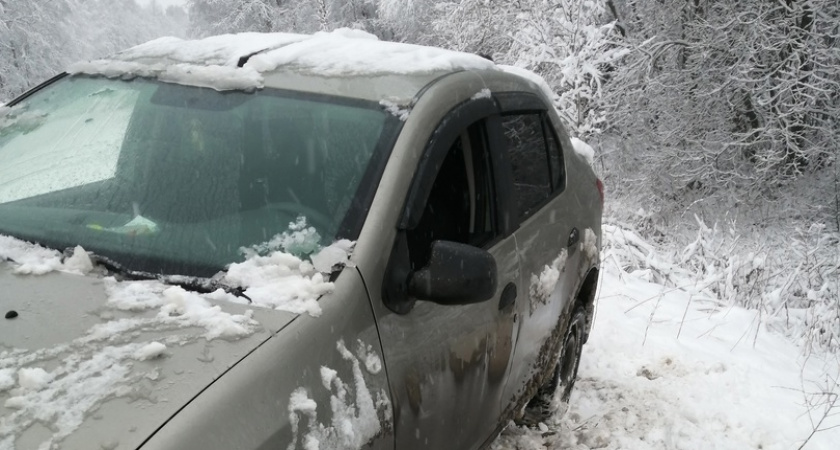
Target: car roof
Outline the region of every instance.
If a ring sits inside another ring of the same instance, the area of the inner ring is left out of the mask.
[[[118,78],[145,77],[173,83],[213,88],[220,91],[233,90],[253,90],[267,87],[307,91],[367,99],[378,101],[391,98],[397,102],[412,98],[434,79],[458,71],[505,71],[502,67],[483,57],[473,54],[417,45],[383,41],[364,31],[347,29],[308,35],[285,33],[243,33],[222,35],[193,40],[170,37],[157,39],[120,52],[108,58],[74,64],[67,71],[72,74],[86,74]]]

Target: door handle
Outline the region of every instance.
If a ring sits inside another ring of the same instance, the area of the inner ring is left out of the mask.
[[[513,282],[509,282],[504,288],[500,297],[499,306],[499,311],[504,311],[512,308],[515,303],[517,295],[517,291],[516,286]]]
[[[580,234],[578,229],[577,228],[573,228],[570,233],[567,246],[570,248],[574,245],[578,243],[580,239]]]

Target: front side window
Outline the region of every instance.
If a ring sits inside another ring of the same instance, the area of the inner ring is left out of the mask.
[[[0,109],[0,232],[58,249],[79,245],[134,270],[156,273],[208,276],[243,258],[242,249],[261,245],[303,218],[326,244],[340,236],[349,217],[364,214],[365,206],[355,197],[368,173],[396,132],[392,118],[375,103],[266,89],[255,93],[227,92],[141,80],[127,81],[67,76],[9,108]]]
[[[496,235],[495,209],[491,163],[487,149],[487,141],[483,122],[477,122],[463,131],[450,148],[437,174],[418,226],[407,233],[412,269],[418,269],[427,263],[432,242],[436,240],[445,240],[482,247],[491,242]]]

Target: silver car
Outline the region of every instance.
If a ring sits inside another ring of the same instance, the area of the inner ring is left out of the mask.
[[[376,41],[361,33],[345,31],[313,35],[229,35],[194,41],[163,39],[122,52],[109,59],[83,63],[0,108],[0,257],[0,416],[0,449],[156,449],[473,449],[486,447],[509,422],[536,425],[568,400],[592,321],[598,280],[603,188],[586,159],[576,152],[538,78],[475,56],[430,48]]]

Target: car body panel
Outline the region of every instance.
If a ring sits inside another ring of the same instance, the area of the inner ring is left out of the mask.
[[[474,436],[488,435],[494,431],[512,344],[512,314],[498,312],[499,290],[493,299],[479,304],[462,306],[444,306],[419,301],[408,315],[397,315],[383,305],[382,288],[390,251],[382,252],[383,248],[390,249],[398,233],[395,225],[401,218],[406,197],[421,155],[440,120],[450,109],[466,101],[486,87],[483,78],[472,72],[462,72],[444,78],[430,86],[416,102],[395,147],[352,258],[357,262],[371,293],[371,301],[377,317],[388,370],[394,409],[397,448],[472,448],[478,445]],[[499,285],[504,286],[518,277],[514,242],[509,238],[496,244],[490,251],[498,261]],[[476,407],[487,414],[472,414]]]
[[[577,158],[565,130],[552,119],[553,108],[547,108],[549,120],[563,156],[561,169],[565,174],[566,181],[562,188],[555,188],[548,201],[530,216],[523,218],[514,232],[519,260],[522,269],[520,284],[525,287],[522,301],[517,303],[517,311],[521,318],[517,329],[518,339],[505,401],[510,405],[520,405],[534,395],[538,387],[547,382],[545,367],[552,367],[556,364],[559,342],[575,307],[578,290],[592,261],[585,261],[581,255],[581,232],[592,225],[591,218],[579,213],[584,203],[590,203],[583,192],[587,186],[579,182],[584,169],[575,164]],[[506,99],[511,106],[502,110],[504,114],[513,114],[533,110],[527,96],[517,103],[515,95]],[[560,272],[551,292],[542,292],[545,279],[553,276],[553,272]],[[549,105],[549,101],[537,90],[542,104]],[[588,210],[599,207],[589,204]],[[593,181],[589,191],[595,191]]]
[[[19,315],[12,320],[5,320],[0,330],[0,354],[3,368],[36,367],[52,372],[66,371],[66,376],[85,373],[84,361],[112,358],[109,368],[125,368],[126,375],[112,383],[92,372],[75,383],[52,385],[53,397],[43,398],[37,393],[8,391],[0,392],[0,416],[4,417],[18,448],[36,448],[53,437],[59,420],[69,420],[59,415],[35,420],[34,415],[54,408],[78,411],[81,415],[77,430],[56,442],[63,448],[89,448],[95,443],[122,449],[134,449],[189,401],[292,319],[295,315],[278,311],[265,310],[255,311],[254,317],[261,325],[253,334],[236,340],[215,339],[208,341],[203,336],[206,331],[199,327],[161,327],[153,325],[157,311],[122,311],[109,305],[105,281],[99,276],[53,272],[38,276],[12,274],[12,263],[0,262],[0,301],[4,313],[13,309]],[[114,351],[128,345],[165,341],[166,349],[162,357],[138,361],[127,355],[112,357]],[[121,320],[152,320],[151,325],[136,327],[117,333],[101,333],[97,331],[119,326]],[[17,394],[34,403],[22,409],[8,409],[5,402]],[[230,314],[244,314],[248,307],[222,301],[219,306]],[[90,404],[87,408],[76,409],[71,405],[62,406],[62,396],[72,395],[81,403]],[[21,354],[29,351],[25,364],[18,364]],[[101,383],[93,390],[87,389],[91,383]]]
[[[402,315],[380,310],[378,323],[393,395],[397,448],[449,448],[468,449],[477,447],[476,436],[488,436],[495,430],[512,351],[515,317],[511,309],[500,310],[500,298],[503,291],[500,287],[490,300],[470,305],[441,305],[419,300],[410,313]],[[488,250],[497,262],[499,285],[514,285],[519,272],[514,239],[508,237]]]
[[[188,404],[143,446],[143,450],[238,449],[304,449],[307,437],[318,437],[324,448],[352,448],[393,449],[391,413],[386,374],[383,366],[376,328],[362,279],[354,268],[346,268],[337,279],[335,292],[322,297],[319,303],[323,313],[318,317],[301,315],[230,370],[220,382],[210,385],[201,395]],[[357,431],[369,429],[371,419],[381,428],[363,439],[359,447],[343,447],[325,437],[341,438],[342,419],[332,413],[337,409],[350,408],[357,417],[348,419]],[[307,411],[291,409],[292,395],[299,390],[317,406],[313,417]],[[343,342],[349,354],[342,355],[338,342]],[[335,371],[329,387],[324,383],[331,371]],[[363,395],[369,395],[373,404],[364,404]]]
[[[518,258],[522,268],[520,283],[523,288],[523,298],[517,304],[517,311],[521,319],[518,325],[518,339],[506,399],[510,403],[519,403],[533,396],[537,389],[545,381],[543,377],[546,365],[553,366],[558,349],[554,347],[555,339],[549,339],[548,346],[545,341],[556,332],[562,333],[568,321],[571,307],[574,302],[574,289],[578,281],[576,272],[565,268],[575,268],[580,262],[580,251],[574,246],[566,247],[574,218],[562,212],[569,211],[566,193],[561,193],[543,208],[523,222],[515,232]],[[538,286],[549,270],[560,270],[560,275],[552,293],[538,293]],[[556,260],[561,264],[554,268]]]
[[[398,230],[388,226],[400,217],[407,192],[425,145],[441,117],[454,107],[467,101],[483,88],[494,92],[540,92],[536,86],[497,72],[463,72],[439,79],[417,100],[394,149],[353,256],[365,278],[379,325],[392,388],[398,448],[476,448],[484,442],[477,435],[491,435],[517,413],[514,406],[524,404],[525,380],[542,379],[553,357],[546,343],[556,346],[561,315],[576,287],[573,274],[564,277],[551,301],[538,310],[532,310],[528,294],[531,272],[552,261],[566,245],[570,220],[558,213],[575,194],[575,188],[569,189],[565,198],[557,198],[530,219],[538,231],[528,233],[523,230],[516,236],[517,245],[512,248],[510,238],[491,250],[499,264],[499,283],[496,297],[484,304],[465,306],[441,306],[419,301],[408,315],[397,315],[384,306],[381,289],[390,253],[382,251],[383,243],[394,242]],[[502,314],[498,309],[499,294],[508,283],[517,284],[516,313]],[[491,372],[499,369],[502,364],[513,384],[501,388],[489,381]],[[478,324],[496,321],[497,329],[483,335]],[[539,261],[528,261],[528,271],[519,269],[518,265],[531,256],[539,256]],[[482,417],[462,417],[464,410],[482,411]],[[472,433],[473,441],[461,441],[465,429]],[[462,363],[467,359],[451,355],[471,355],[470,364]],[[558,236],[546,242],[545,236],[552,233]],[[529,238],[535,249],[524,248]],[[573,256],[569,264],[577,264],[581,260]],[[462,383],[467,375],[472,385]],[[518,354],[505,346],[516,346]],[[488,398],[499,405],[487,405]],[[550,357],[538,360],[540,353]],[[519,258],[511,252],[519,250]]]

